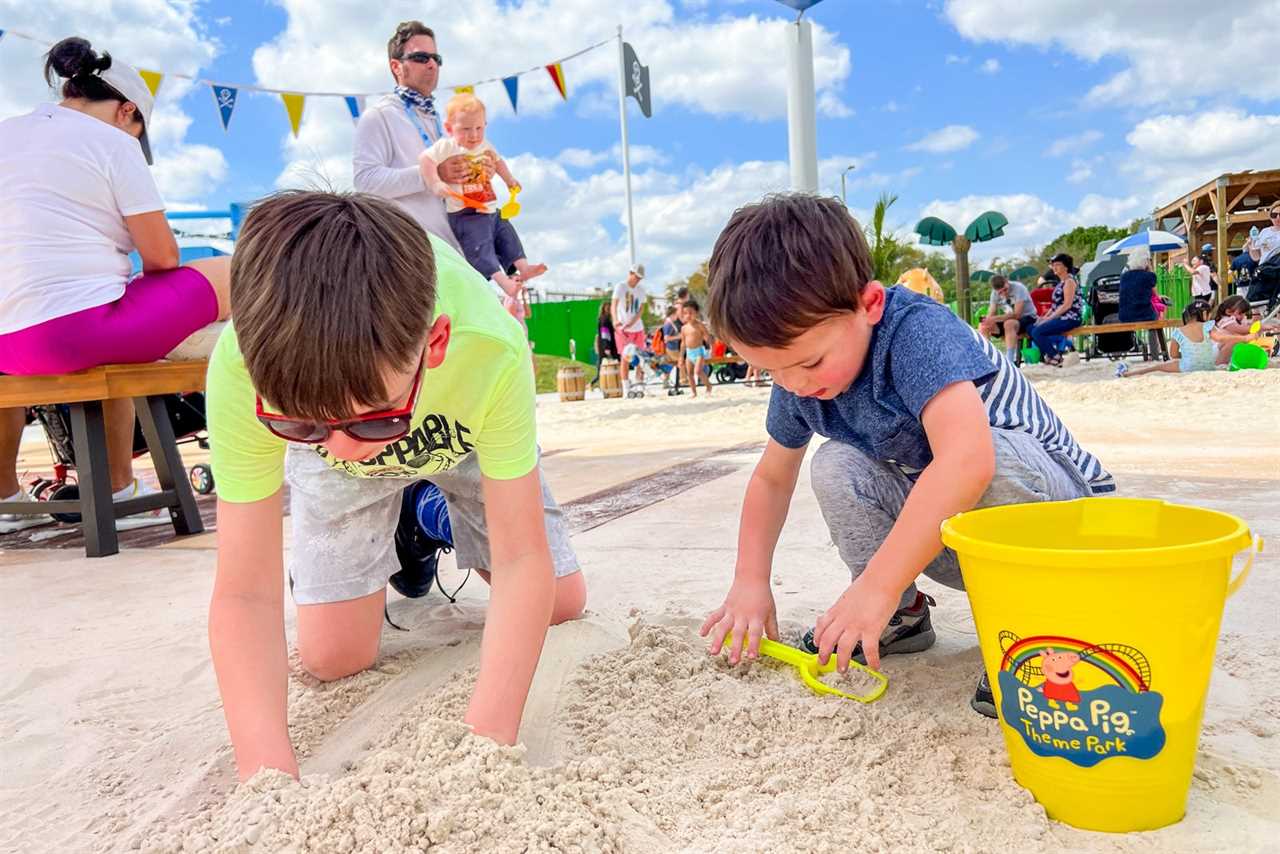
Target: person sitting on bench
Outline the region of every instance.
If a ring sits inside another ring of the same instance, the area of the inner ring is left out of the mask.
[[[1015,363],[1021,336],[1029,331],[1038,318],[1029,290],[1021,282],[1011,281],[1004,275],[994,275],[991,280],[991,294],[988,314],[980,322],[980,333],[989,338],[1004,338],[1006,356]]]
[[[136,69],[94,51],[88,41],[72,36],[53,46],[46,57],[44,73],[49,84],[62,77],[62,102],[42,104],[30,113],[0,122],[0,220],[0,256],[7,274],[0,278],[0,373],[15,375],[65,374],[106,364],[150,362],[162,358],[197,329],[229,316],[229,258],[204,259],[182,267],[177,243],[167,223],[159,190],[148,168],[151,158],[148,133],[154,97]],[[132,472],[132,454],[135,414],[131,399],[104,401],[111,486],[118,501],[153,490],[141,487]],[[0,501],[32,501],[17,481],[16,461],[25,420],[22,408],[0,409]],[[0,515],[0,534],[51,522],[49,516]],[[130,280],[130,252],[136,249],[142,260],[142,274]],[[155,510],[157,521],[168,521],[167,511]]]

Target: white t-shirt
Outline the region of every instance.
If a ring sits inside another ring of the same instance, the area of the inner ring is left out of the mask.
[[[1259,265],[1275,257],[1280,251],[1280,227],[1269,226],[1260,231],[1258,235],[1252,239],[1252,245],[1260,250]]]
[[[644,327],[642,313],[647,294],[642,283],[638,282],[635,287],[631,287],[624,281],[616,286],[614,293],[614,298],[617,302],[617,309],[614,315],[615,326],[626,332],[644,332]]]
[[[133,268],[128,255],[135,248],[123,217],[164,210],[164,204],[137,139],[115,127],[83,113],[50,103],[38,106],[32,113],[0,121],[0,272],[0,334],[17,331],[59,317],[112,302],[121,297]]]
[[[484,157],[484,152],[492,152],[494,158],[498,158],[498,153],[487,139],[474,148],[466,148],[450,136],[444,136],[437,140],[428,150],[428,155],[438,164],[455,155],[462,155],[468,158],[471,168],[471,173],[466,181],[460,184],[446,184],[450,190],[484,206],[480,213],[493,213],[492,203],[497,199],[491,183],[493,171]],[[463,209],[464,205],[457,198],[446,197],[445,201],[447,213],[455,213]]]
[[[1205,263],[1201,263],[1192,274],[1192,292],[1193,296],[1210,296],[1212,293],[1211,280],[1211,271],[1209,266]]]

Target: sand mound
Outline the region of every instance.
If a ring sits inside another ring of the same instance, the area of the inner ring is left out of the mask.
[[[788,669],[767,662],[737,669],[707,657],[689,627],[661,627],[640,622],[632,626],[630,646],[587,662],[575,671],[559,708],[563,761],[548,769],[531,766],[522,748],[503,748],[470,735],[460,723],[475,672],[458,673],[417,697],[414,709],[343,776],[306,776],[301,783],[268,771],[236,789],[227,800],[141,842],[142,851],[547,851],[846,850],[855,840],[861,850],[971,851],[986,847],[959,840],[995,840],[1016,827],[1023,850],[1049,828],[1042,810],[1010,777],[995,726],[964,708],[978,667],[976,652],[958,661],[912,662],[893,677],[898,700],[869,706],[811,695]],[[939,705],[954,707],[956,714],[936,714]]]

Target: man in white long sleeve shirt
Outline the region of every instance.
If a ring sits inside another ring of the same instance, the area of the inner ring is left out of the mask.
[[[437,50],[433,31],[418,21],[400,23],[388,44],[390,70],[397,84],[395,93],[386,95],[363,112],[356,129],[353,160],[355,190],[387,198],[400,205],[426,230],[460,250],[447,219],[443,200],[428,189],[419,169],[419,155],[444,133],[433,97],[443,59]],[[469,171],[464,157],[456,156],[439,163],[440,176],[447,182],[460,183]]]

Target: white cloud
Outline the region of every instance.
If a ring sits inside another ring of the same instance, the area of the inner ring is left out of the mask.
[[[1059,157],[1066,154],[1080,152],[1102,139],[1103,134],[1096,130],[1089,130],[1078,134],[1058,138],[1045,150],[1045,154],[1050,157]]]
[[[1073,184],[1083,183],[1093,177],[1094,173],[1091,163],[1085,160],[1079,159],[1073,159],[1071,166],[1071,170],[1066,177],[1066,181]]]
[[[893,113],[899,112],[902,108],[896,101],[891,99],[890,101],[886,102],[882,108],[883,111]]]
[[[592,168],[611,158],[608,152],[597,152],[577,147],[563,150],[555,159],[564,165],[579,168]]]
[[[945,63],[949,65],[954,64],[967,64],[969,61],[969,57],[965,56],[961,56],[954,54],[947,54],[945,57]]]
[[[42,41],[38,43],[7,33],[0,45],[0,78],[6,82],[0,89],[0,118],[27,112],[40,102],[59,99],[59,95],[47,87],[41,75],[47,44],[73,34],[87,38],[97,51],[106,51],[136,67],[161,69],[167,72],[196,74],[216,56],[217,44],[204,31],[193,4],[184,0],[119,0],[110,4],[87,4],[62,0],[40,4],[22,0],[0,0],[0,21]],[[185,144],[185,134],[192,120],[180,107],[181,98],[191,89],[191,82],[170,76],[163,80],[149,130],[155,162],[154,173],[167,203],[201,197],[226,176],[226,161],[216,149]],[[182,170],[194,169],[188,178]],[[67,21],[74,20],[73,31]]]
[[[1147,190],[1152,205],[1162,205],[1223,173],[1272,168],[1280,161],[1280,115],[1257,115],[1238,110],[1223,110],[1189,115],[1160,115],[1139,122],[1125,137],[1131,149],[1121,168]]]
[[[973,195],[953,200],[936,200],[924,205],[918,217],[933,216],[939,217],[961,232],[981,213],[990,210],[1002,212],[1009,221],[1004,236],[988,242],[975,244],[970,252],[974,262],[985,262],[996,256],[1008,257],[1029,248],[1041,246],[1058,235],[1075,227],[1101,224],[1123,225],[1144,211],[1141,202],[1135,197],[1109,198],[1092,194],[1085,196],[1073,211],[1062,210],[1036,195],[1022,193],[1006,195]]]
[[[993,75],[997,73],[1001,70],[1001,64],[996,58],[989,58],[982,63],[979,70],[984,73]]]
[[[1234,0],[1225,4],[1204,3],[1200,0],[1164,0],[1157,7],[1144,0],[992,0],[947,0],[943,11],[962,36],[973,40],[1032,45],[1065,51],[1092,62],[1107,57],[1120,57],[1129,65],[1091,92],[1089,100],[1097,104],[1162,103],[1195,95],[1222,94],[1251,97],[1260,101],[1272,100],[1280,89],[1280,66],[1268,60],[1273,54],[1280,7],[1275,0]]]
[[[949,125],[927,135],[918,141],[907,146],[908,150],[938,153],[952,152],[966,148],[973,144],[980,136],[978,132],[971,127],[964,125]]]

